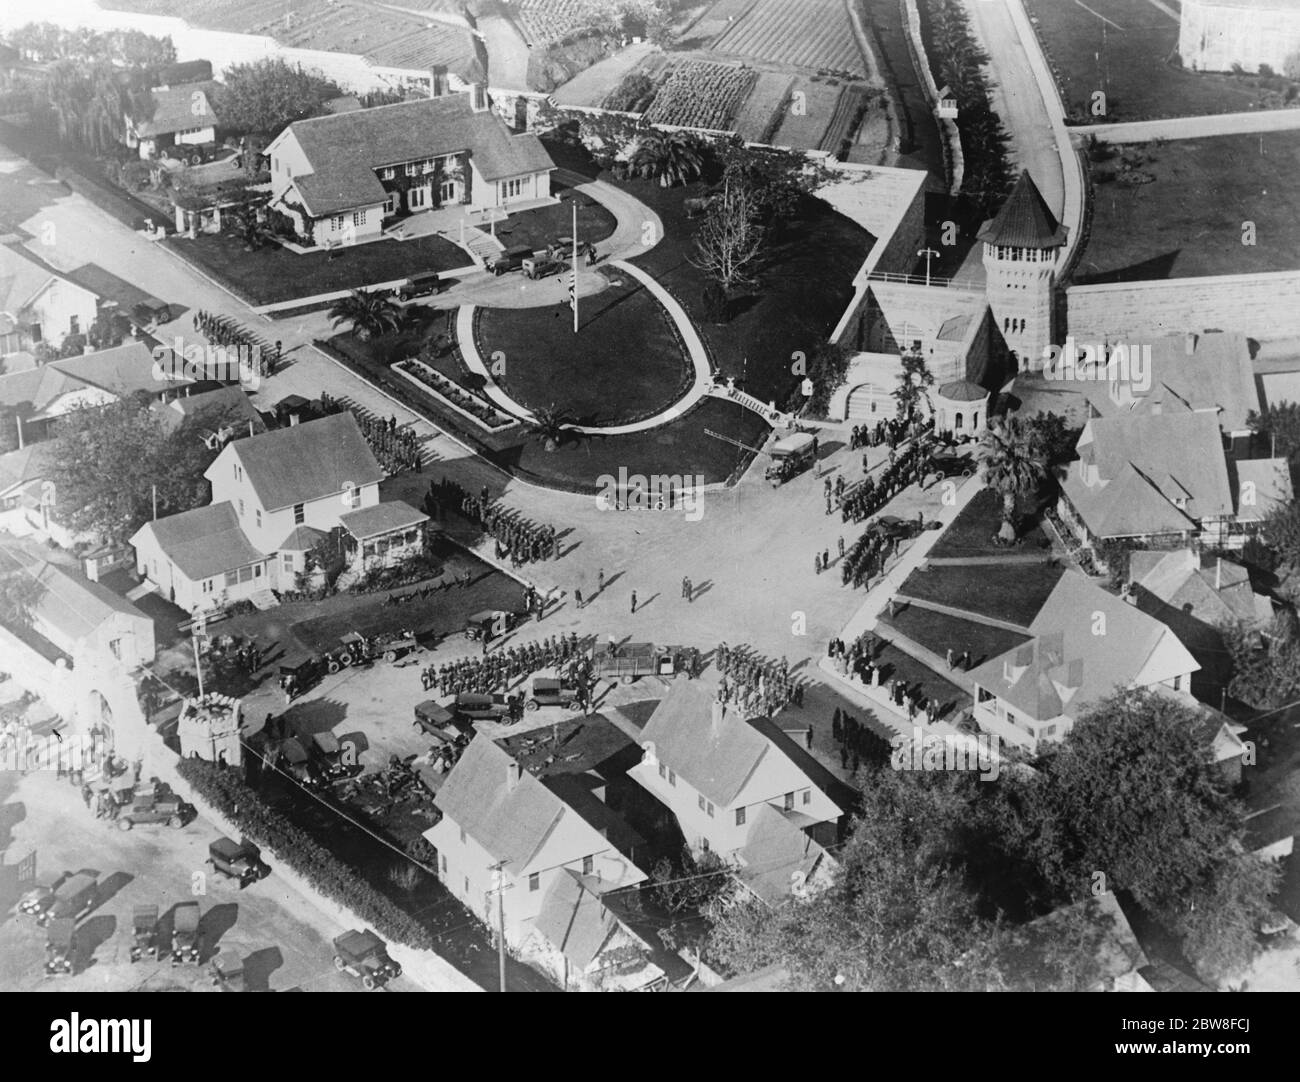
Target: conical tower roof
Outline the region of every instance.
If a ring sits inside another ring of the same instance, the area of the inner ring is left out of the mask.
[[[1010,195],[994,218],[984,223],[977,238],[988,244],[1011,247],[1043,249],[1060,247],[1066,243],[1067,230],[1056,219],[1028,172],[1024,171],[1020,175]]]

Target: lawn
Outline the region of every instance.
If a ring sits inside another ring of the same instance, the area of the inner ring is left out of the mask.
[[[166,241],[174,251],[215,278],[253,306],[270,304],[397,280],[422,271],[443,271],[468,266],[472,260],[462,249],[438,236],[427,236],[404,241],[385,240],[342,248],[330,253],[316,250],[299,255],[276,244],[246,253],[242,240],[224,234],[202,235],[193,240],[173,236]]]
[[[1074,123],[1107,123],[1190,115],[1210,115],[1258,108],[1263,94],[1253,78],[1186,71],[1177,64],[1178,20],[1145,0],[1089,0],[1087,5],[1059,0],[1025,0],[1051,63],[1069,116]],[[1092,95],[1100,90],[1106,94],[1106,115],[1091,116]],[[1105,25],[1099,15],[1124,29]]]
[[[960,610],[1026,627],[1038,613],[1064,571],[1055,564],[984,564],[980,565],[941,565],[914,571],[898,591],[900,599],[909,598],[941,604]]]
[[[762,399],[785,403],[798,381],[791,371],[792,356],[797,350],[807,354],[835,328],[853,295],[853,282],[872,241],[866,230],[811,196],[801,199],[794,214],[776,223],[768,240],[765,270],[758,288],[736,299],[731,320],[718,325],[707,320],[701,294],[708,280],[702,271],[688,261],[696,254],[693,238],[703,219],[687,220],[683,200],[703,194],[706,186],[702,180],[677,188],[661,188],[656,182],[615,177],[604,173],[601,178],[633,194],[656,212],[664,222],[665,236],[653,249],[633,260],[676,297],[698,328],[723,376],[735,376],[739,386]]]
[[[961,511],[930,551],[932,559],[1029,556],[1037,553],[1050,556],[1051,543],[1037,521],[1025,532],[1022,527],[1021,544],[1013,549],[992,544],[992,540],[1001,525],[1001,497],[991,489],[982,489]]]
[[[890,678],[903,682],[908,692],[920,687],[925,700],[936,699],[940,706],[940,718],[953,723],[961,713],[972,705],[972,697],[962,689],[912,657],[895,647],[886,645],[878,653],[874,663],[881,668],[881,684],[885,685]],[[918,721],[924,721],[923,713],[918,715]]]
[[[1028,636],[969,620],[962,619],[908,604],[897,611],[895,616],[881,615],[882,634],[887,638],[893,630],[944,659],[949,648],[958,656],[969,650],[972,668],[989,659],[998,656],[1030,640]]]
[[[1214,137],[1125,147],[1126,152],[1140,154],[1140,169],[1158,178],[1153,183],[1130,187],[1111,182],[1095,186],[1092,230],[1075,279],[1081,284],[1292,270],[1300,265],[1300,196],[1293,181],[1300,153],[1300,131]],[[1243,225],[1253,221],[1257,243],[1243,244]]]
[[[667,312],[642,285],[615,272],[605,272],[612,286],[580,303],[580,332],[574,336],[568,303],[538,308],[478,309],[477,344],[483,358],[504,358],[504,370],[498,379],[505,392],[532,409],[558,404],[574,419],[588,426],[623,424],[649,417],[670,406],[689,386],[693,369]]]
[[[502,243],[508,246],[526,244],[535,249],[541,249],[563,237],[573,237],[573,204],[576,199],[578,206],[578,236],[580,240],[595,243],[608,238],[615,230],[617,221],[613,214],[599,203],[580,193],[574,193],[571,189],[556,185],[553,193],[563,201],[559,203],[536,208],[510,215],[505,221],[497,223],[495,230]]]

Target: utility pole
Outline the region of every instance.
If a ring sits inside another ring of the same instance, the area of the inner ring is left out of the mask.
[[[199,648],[199,638],[205,634],[206,619],[201,613],[196,613],[192,619],[192,643],[194,654],[198,687],[198,695],[200,700],[204,698],[203,674]]]
[[[578,244],[578,221],[577,214],[578,208],[576,198],[573,202],[573,245],[571,290],[572,296],[571,300],[573,311],[573,327],[575,335],[579,332],[579,314],[577,289],[579,249]]]
[[[156,484],[151,485],[152,507],[152,518],[155,522],[158,516],[157,513],[157,493]]]
[[[504,882],[503,870],[508,861],[502,861],[490,866],[494,879],[494,885],[490,892],[497,894],[497,912],[498,965],[499,973],[499,991],[503,993],[507,991],[506,984],[506,961],[504,911],[504,891],[509,888]]]

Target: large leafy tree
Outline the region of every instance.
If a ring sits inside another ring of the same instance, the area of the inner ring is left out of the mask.
[[[342,92],[335,84],[320,76],[290,65],[280,59],[265,59],[251,63],[234,65],[224,71],[222,87],[217,91],[213,106],[224,127],[235,131],[274,136],[291,122],[324,114],[324,101],[337,96]]]
[[[1244,843],[1244,810],[1229,794],[1209,755],[1210,732],[1196,709],[1164,694],[1144,690],[1119,692],[1086,710],[1059,751],[1048,758],[1023,795],[1024,849],[1045,879],[1067,900],[1088,896],[1102,873],[1108,888],[1125,891],[1166,929],[1183,939],[1184,951],[1206,977],[1217,979],[1248,962],[1254,950],[1256,929],[1267,911],[1279,874],[1249,854]]]
[[[880,771],[873,775],[831,886],[811,899],[770,908],[760,902],[735,904],[717,915],[709,950],[724,966],[743,972],[778,963],[790,970],[792,986],[800,989],[891,990],[981,989],[1001,984],[993,967],[997,927],[979,916],[957,845],[969,794],[965,783],[948,775]]]
[[[376,337],[401,327],[406,317],[403,310],[388,293],[354,290],[350,294],[335,301],[328,312],[333,327],[345,322],[351,324],[351,333],[362,339]]]
[[[1269,445],[1271,453],[1294,462],[1300,455],[1300,403],[1281,401],[1261,412],[1251,410],[1247,422],[1252,431]]]
[[[929,389],[935,382],[935,378],[928,368],[923,354],[915,351],[901,355],[901,369],[898,376],[899,385],[893,393],[897,403],[897,412],[900,420],[910,421],[914,415],[918,404],[923,401],[929,406]]]
[[[981,435],[977,453],[985,485],[1001,495],[1003,506],[999,537],[1009,542],[1016,538],[1016,509],[1018,501],[1035,493],[1039,484],[1047,478],[1047,457],[1040,438],[1030,425],[1016,416],[1008,416],[989,424]]]
[[[55,433],[61,444],[52,472],[61,519],[76,531],[96,531],[115,543],[124,543],[138,527],[151,519],[156,489],[158,517],[186,511],[206,503],[211,492],[203,473],[218,453],[204,445],[203,434],[187,423],[168,433],[144,396],[133,396],[104,405],[76,410],[60,420]]]

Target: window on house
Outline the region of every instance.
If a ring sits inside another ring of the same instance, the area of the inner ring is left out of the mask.
[[[234,475],[237,481],[242,481],[242,470],[239,464],[236,461],[233,466]]]
[[[715,806],[710,802],[706,802],[706,812],[709,817],[714,817],[715,813]]]
[[[501,182],[501,195],[503,199],[507,199],[514,198],[522,194],[524,186],[524,179],[516,179]]]
[[[301,503],[294,505],[293,510],[294,521],[295,525],[302,525],[305,521],[305,505]]]
[[[670,786],[675,787],[676,781],[676,776],[674,771],[670,768],[668,772],[668,779]]]
[[[465,844],[466,840],[466,834],[465,830],[462,826],[459,830],[459,838],[461,845]]]
[[[283,569],[287,571],[292,571],[294,564],[293,555],[290,553],[284,553],[282,558],[283,560]]]
[[[116,659],[121,660],[122,656],[121,645],[121,640],[120,638],[114,639],[109,642],[109,647],[112,654]]]
[[[746,822],[746,809],[742,807],[735,810],[735,826],[744,826]]]
[[[709,842],[707,838],[701,838],[701,845],[703,852],[710,852],[710,847]]]
[[[262,515],[260,509],[255,509],[255,522],[257,527],[261,529],[262,523]]]
[[[582,875],[591,875],[594,869],[594,857],[589,855],[583,858],[582,867]]]
[[[447,859],[445,855],[440,855],[440,862],[441,870],[444,875],[447,873],[448,869]]]
[[[468,877],[464,877],[464,893],[468,896],[470,889],[469,881]]]
[[[70,329],[69,333],[73,335],[80,334],[79,317],[73,314],[70,318]]]
[[[805,790],[802,794],[802,804],[806,806],[810,804],[811,800],[811,795],[810,790]]]
[[[241,518],[245,516],[246,513],[245,508],[245,503],[243,499],[240,499],[238,503],[239,507],[239,514]]]
[[[661,778],[666,778],[667,773],[667,769],[665,764],[661,762],[658,766],[658,773]]]
[[[342,229],[345,223],[345,219],[343,215],[331,216],[330,225],[332,231],[337,231]]]
[[[367,210],[360,210],[362,211],[352,213],[352,222],[354,227],[364,225],[366,222]]]
[[[529,875],[528,880],[528,888],[530,892],[535,892],[539,890],[540,884],[540,873],[534,872]]]
[[[794,792],[785,794],[783,803],[784,805],[784,810],[791,811],[794,807]]]
[[[697,799],[699,810],[704,810],[706,805],[705,799],[702,795],[698,795]]]

